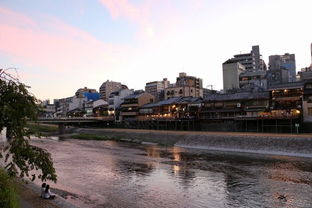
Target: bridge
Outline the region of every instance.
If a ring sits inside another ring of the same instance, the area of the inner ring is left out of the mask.
[[[37,122],[45,124],[57,124],[59,128],[59,133],[64,135],[66,126],[72,125],[76,125],[90,123],[101,123],[106,122],[106,123],[114,121],[114,117],[110,116],[105,116],[107,117],[57,117],[53,118],[39,117],[37,121]]]

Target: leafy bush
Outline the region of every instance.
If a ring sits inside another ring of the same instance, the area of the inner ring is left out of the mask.
[[[3,208],[16,208],[20,207],[18,199],[17,200],[16,189],[14,183],[12,180],[6,173],[3,169],[0,169],[0,207]]]

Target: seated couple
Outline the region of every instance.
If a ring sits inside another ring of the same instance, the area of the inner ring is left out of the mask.
[[[49,185],[45,183],[42,184],[41,193],[41,197],[45,199],[53,199],[55,198],[55,194],[51,193]]]

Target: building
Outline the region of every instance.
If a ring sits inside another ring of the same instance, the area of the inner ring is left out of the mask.
[[[123,120],[136,120],[139,115],[139,111],[140,107],[144,105],[149,103],[153,103],[154,99],[154,96],[148,93],[139,91],[140,92],[134,92],[134,94],[130,95],[125,98],[124,97],[124,101],[121,105],[121,109],[120,115],[121,115]]]
[[[107,80],[107,81],[102,84],[99,89],[101,99],[105,99],[103,100],[108,101],[109,97],[111,93],[116,91],[124,87],[125,88],[126,86],[125,85],[123,86],[120,82],[116,82]]]
[[[201,78],[197,78],[193,76],[187,76],[186,73],[179,73],[179,77],[177,77],[176,82],[175,84],[169,85],[169,87],[164,90],[164,95],[166,100],[167,99],[174,97],[189,97],[187,96],[196,97],[203,97],[203,89],[202,80]]]
[[[302,104],[303,124],[303,128],[308,132],[312,132],[312,82],[310,81],[311,82],[306,82],[304,85],[304,92]]]
[[[201,106],[202,100],[202,98],[186,97],[174,97],[169,99],[161,101],[154,103],[147,104],[141,107],[140,110],[140,120],[165,120],[186,119],[197,119],[198,113]]]
[[[289,81],[289,72],[288,70],[284,68],[279,68],[281,69],[271,70],[271,69],[267,71],[267,84],[269,88],[274,87],[272,86],[278,85],[284,83],[288,83]]]
[[[287,70],[288,74],[288,78],[287,82],[295,82],[296,80],[296,67],[295,54],[292,54],[286,53],[283,55],[275,55],[269,56],[269,69],[270,71],[274,71],[283,69]]]
[[[72,100],[74,96],[65,98],[58,99],[54,99],[54,102],[56,110],[56,115],[59,117],[66,116],[66,115],[69,110],[69,104]]]
[[[54,117],[55,115],[56,109],[55,104],[50,104],[50,100],[45,100],[43,101],[42,101],[40,105],[41,107],[39,112],[39,116],[42,117]]]
[[[145,90],[145,91],[149,93],[155,97],[155,102],[157,102],[164,99],[164,89],[169,87],[170,82],[166,79],[168,78],[165,78],[161,81],[155,81],[146,83]]]
[[[310,81],[312,80],[312,42],[311,44],[311,65],[308,67],[302,68],[300,72],[298,72],[298,75],[300,80],[305,82]]]
[[[302,68],[300,72],[298,72],[299,78],[302,82],[303,81],[312,80],[312,67],[305,67],[307,68]]]
[[[218,93],[217,90],[213,90],[211,87],[211,89],[205,88],[203,88],[203,98],[205,98],[211,95],[211,94],[215,94]]]
[[[87,93],[96,93],[98,92],[94,89],[90,89],[86,87],[82,88],[81,88],[76,91],[75,95],[77,98],[81,98],[85,97],[84,94]]]
[[[252,46],[252,51],[249,53],[240,54],[234,55],[234,58],[229,59],[233,62],[238,62],[243,65],[247,71],[264,71],[266,70],[266,66],[264,61],[262,59],[262,55],[261,57],[259,46]]]
[[[239,76],[239,87],[242,89],[261,90],[265,90],[267,88],[267,84],[266,71],[259,70],[257,71],[246,71],[242,72]]]
[[[116,117],[115,118],[115,120],[120,120],[119,112],[120,104],[124,102],[124,98],[125,98],[134,93],[134,91],[133,90],[125,89],[120,89],[116,91],[111,93],[108,100],[108,115]]]
[[[245,67],[241,63],[234,61],[230,59],[230,60],[227,61],[223,63],[222,67],[223,69],[223,90],[226,91],[233,89],[237,89],[240,88],[239,81],[239,75],[243,72],[245,71]]]
[[[108,103],[102,99],[98,99],[100,100],[95,101],[92,103],[93,111],[93,115],[97,117],[108,117]],[[113,118],[112,119],[113,121]]]

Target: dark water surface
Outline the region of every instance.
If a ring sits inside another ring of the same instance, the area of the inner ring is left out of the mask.
[[[237,207],[241,208],[246,207],[304,207],[308,208],[312,207],[312,159],[281,156],[244,154],[244,155],[186,149],[175,147],[168,148],[149,145],[144,145],[121,143],[110,141],[94,141],[72,140],[59,141],[49,140],[34,140],[33,144],[46,148],[52,155],[58,176],[58,183],[51,186],[57,189],[70,201],[82,207],[95,207],[158,208],[207,207],[216,208]]]

